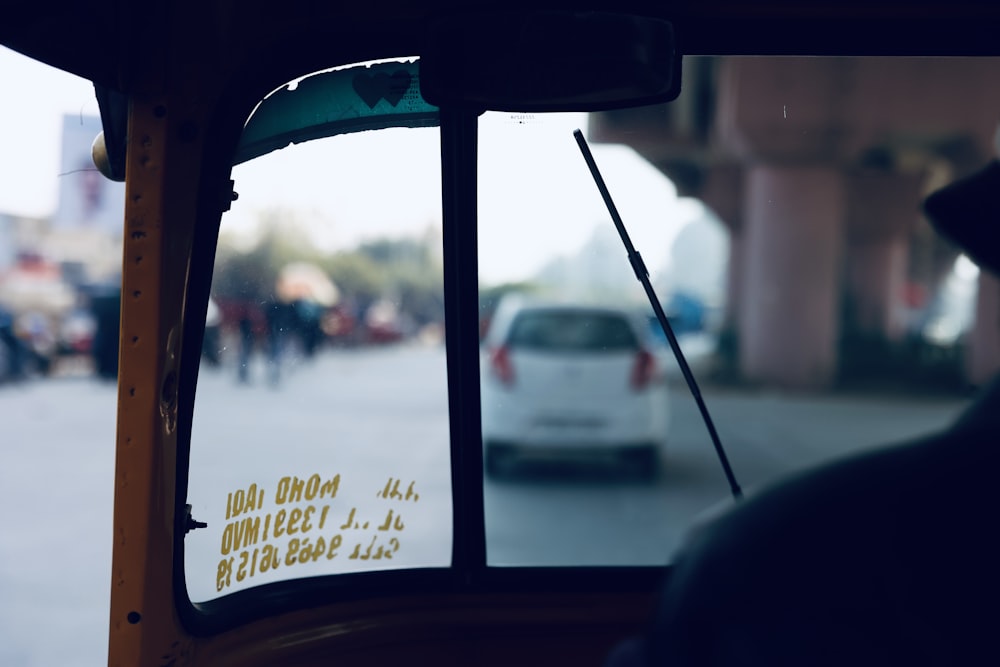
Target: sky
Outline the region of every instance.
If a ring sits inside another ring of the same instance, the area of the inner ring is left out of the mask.
[[[586,123],[585,114],[537,115],[528,124],[518,120],[515,128],[511,115],[497,114],[482,118],[480,176],[483,183],[504,183],[503,187],[480,193],[480,264],[483,280],[489,282],[520,279],[557,256],[570,254],[582,247],[598,225],[612,223],[571,134]],[[396,165],[378,164],[379,169],[399,168],[398,173],[373,184],[373,179],[350,180],[362,171],[367,152],[360,148],[352,153],[352,141],[344,141],[337,159],[300,173],[294,187],[279,184],[272,170],[259,170],[254,161],[233,170],[240,198],[222,224],[247,230],[263,208],[292,206],[301,209],[304,221],[320,219],[311,213],[335,192],[350,193],[338,200],[333,223],[328,215],[315,227],[315,238],[328,248],[346,247],[364,238],[394,233],[403,209],[406,217],[431,221],[441,216],[438,170],[400,160]],[[53,216],[57,208],[60,173],[60,139],[64,115],[99,115],[91,82],[42,64],[0,46],[0,79],[8,103],[0,105],[0,150],[0,213],[39,217]],[[668,260],[670,240],[684,224],[703,215],[703,209],[692,200],[678,200],[672,183],[627,147],[592,145],[593,153],[636,245],[652,268]],[[414,147],[436,161],[436,144]],[[411,138],[416,144],[427,139]],[[330,165],[341,164],[340,172]]]
[[[4,101],[0,106],[0,212],[31,217],[45,217],[54,214],[57,206],[57,192],[60,169],[60,146],[63,118],[67,114],[97,116],[99,112],[92,84],[86,80],[32,60],[5,47],[0,47],[0,80]]]

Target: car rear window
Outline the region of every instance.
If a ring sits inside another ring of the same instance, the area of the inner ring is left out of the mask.
[[[561,351],[605,351],[609,352],[638,349],[638,343],[635,333],[623,316],[611,313],[569,311],[534,311],[521,314],[514,319],[507,344],[513,348]]]

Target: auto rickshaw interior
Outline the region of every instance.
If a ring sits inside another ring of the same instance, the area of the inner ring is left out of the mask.
[[[93,80],[104,126],[94,157],[105,176],[126,182],[110,664],[326,664],[334,653],[347,665],[411,659],[421,664],[600,663],[617,642],[645,627],[687,529],[735,500],[703,421],[572,133],[581,128],[644,261],[699,382],[736,475],[749,495],[789,473],[946,427],[1000,366],[987,320],[1000,304],[998,285],[920,215],[925,196],[993,160],[998,104],[994,9],[955,5],[943,18],[898,6],[660,7],[512,8],[390,7],[384,17],[373,9],[255,6],[237,14],[220,2],[214,19],[188,23],[172,10],[99,8],[131,31],[101,30],[95,49],[76,60],[70,45],[41,42],[31,31],[0,28],[0,42]],[[143,21],[157,27],[144,39],[134,32]]]

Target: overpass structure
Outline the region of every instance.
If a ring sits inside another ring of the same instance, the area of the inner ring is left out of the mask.
[[[907,287],[921,286],[933,294],[951,270],[959,251],[931,229],[922,215],[921,202],[932,191],[983,166],[996,155],[995,138],[1000,117],[1000,58],[776,57],[686,57],[683,68],[683,91],[677,101],[664,105],[591,114],[589,131],[592,142],[626,143],[673,180],[680,195],[698,197],[724,221],[731,234],[726,327],[739,377],[754,383],[801,389],[823,389],[835,383],[846,365],[867,362],[844,357],[844,341],[867,342],[862,348],[875,355],[903,344],[907,335],[904,315]],[[964,339],[964,372],[969,383],[980,384],[1000,370],[1000,283],[994,276],[980,272],[974,323]],[[930,98],[928,91],[944,91]]]

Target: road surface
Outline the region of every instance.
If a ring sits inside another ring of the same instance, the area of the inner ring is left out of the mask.
[[[341,474],[340,495],[331,505],[329,527],[348,526],[336,572],[374,564],[349,560],[349,536],[366,537],[393,511],[389,529],[406,524],[394,565],[446,564],[450,550],[447,398],[445,394],[444,353],[440,347],[403,346],[359,352],[330,351],[309,362],[290,360],[277,387],[260,372],[249,385],[238,384],[233,367],[204,370],[193,425],[191,495],[196,518],[209,521],[209,529],[190,533],[188,570],[193,597],[213,597],[225,520],[227,498],[256,480],[267,490],[263,511],[276,516],[278,484],[283,477]],[[0,665],[93,665],[106,663],[115,426],[116,387],[90,377],[72,375],[0,387],[4,462],[0,469],[0,503],[7,509],[0,537]],[[659,476],[649,483],[622,471],[584,466],[528,467],[484,485],[489,560],[494,565],[619,564],[664,564],[696,515],[728,501],[728,487],[694,403],[677,383],[673,384],[671,442]],[[747,492],[790,471],[868,447],[890,443],[947,424],[968,401],[956,398],[906,399],[888,396],[794,396],[705,388],[704,395],[738,478]],[[381,494],[394,479],[421,491],[420,502],[390,504]],[[308,571],[296,565],[281,574]],[[358,520],[346,519],[353,507]]]

